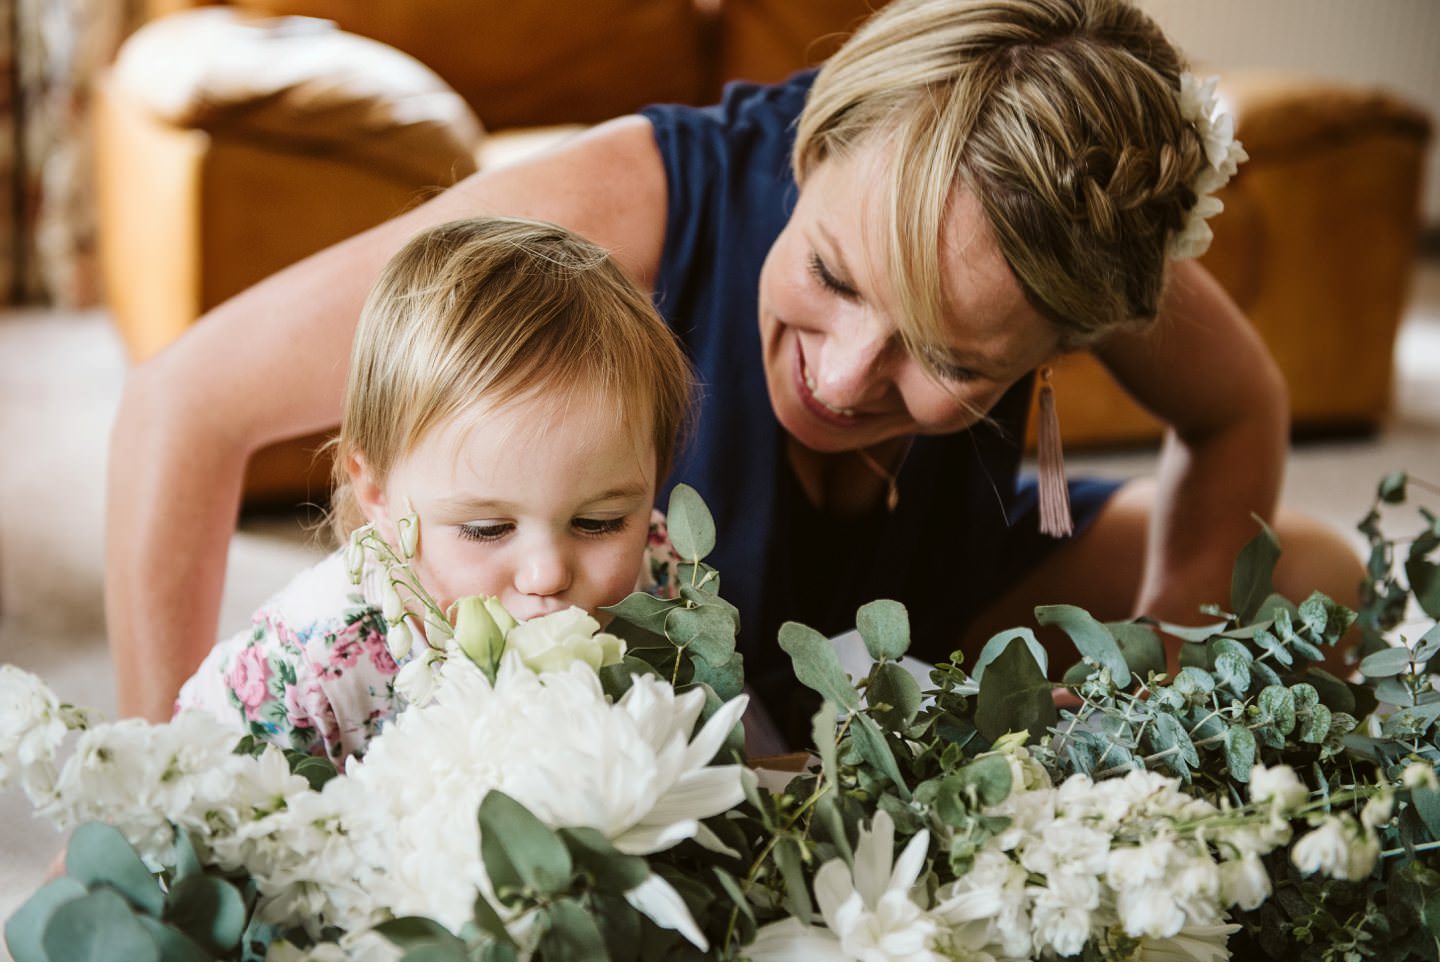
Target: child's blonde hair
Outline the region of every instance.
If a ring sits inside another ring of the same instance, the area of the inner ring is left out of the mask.
[[[1191,186],[1205,161],[1200,137],[1181,115],[1178,99],[1183,59],[1150,18],[1123,0],[898,0],[877,12],[824,66],[816,78],[798,126],[792,165],[799,180],[823,160],[884,139],[893,170],[888,186],[889,274],[904,312],[903,337],[912,351],[943,343],[939,241],[951,195],[962,186],[978,197],[998,245],[1031,304],[1058,328],[1062,348],[1088,345],[1118,323],[1155,317],[1164,283],[1167,245],[1197,199]]]
[[[668,473],[678,439],[690,416],[693,375],[686,355],[654,307],[601,248],[561,226],[537,221],[492,216],[452,221],[421,232],[390,260],[368,297],[356,330],[335,457],[331,524],[338,540],[365,521],[350,487],[346,458],[359,453],[374,478],[382,479],[433,427],[483,399],[497,406],[529,394],[562,397],[585,391],[613,401],[621,428],[650,429],[657,461],[657,485]]]

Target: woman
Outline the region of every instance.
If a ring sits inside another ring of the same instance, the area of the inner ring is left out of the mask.
[[[245,458],[259,445],[332,426],[338,417],[347,349],[364,293],[385,260],[422,226],[484,212],[556,221],[602,244],[655,301],[690,352],[705,384],[699,432],[672,477],[696,486],[717,515],[724,594],[740,607],[748,677],[773,711],[807,714],[773,634],[790,617],[830,630],[846,627],[858,605],[881,594],[908,602],[918,650],[940,657],[1006,624],[1025,623],[1031,605],[1076,602],[1107,618],[1143,612],[1183,621],[1204,601],[1226,602],[1233,555],[1254,532],[1253,511],[1277,524],[1289,552],[1278,581],[1288,594],[1349,591],[1359,569],[1344,543],[1275,511],[1288,430],[1283,383],[1261,343],[1217,284],[1192,260],[1166,261],[1203,233],[1204,200],[1230,158],[1224,133],[1201,119],[1177,54],[1149,19],[1118,0],[901,0],[878,13],[821,71],[774,87],[735,86],[715,109],[656,108],[608,123],[531,162],[474,176],[416,210],[290,268],[213,311],[180,342],[132,374],[117,418],[109,480],[107,608],[125,711],[163,719],[178,687],[211,642]],[[1072,485],[1076,535],[1062,542],[1038,534],[1035,490],[1015,488],[1021,433],[1036,371],[1061,350],[1085,346],[1170,429],[1155,483]]]

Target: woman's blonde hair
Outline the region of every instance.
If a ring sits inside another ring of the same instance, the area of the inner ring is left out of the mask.
[[[657,483],[668,474],[678,440],[690,417],[693,374],[685,353],[649,301],[600,247],[559,226],[531,220],[484,217],[447,222],[420,233],[391,259],[367,298],[355,335],[335,456],[331,527],[341,540],[364,520],[350,488],[346,457],[358,453],[379,480],[435,426],[481,401],[495,407],[531,394],[561,399],[577,393],[597,394],[613,403],[621,428],[650,429],[657,461]]]
[[[1181,116],[1178,95],[1183,59],[1151,19],[1122,0],[897,0],[874,15],[825,65],[816,78],[798,126],[793,161],[797,181],[826,159],[884,139],[892,171],[888,187],[889,275],[906,318],[900,328],[911,351],[944,343],[939,242],[948,205],[957,187],[976,194],[995,239],[1031,305],[1057,327],[1062,349],[1087,345],[1118,323],[1155,318],[1164,284],[1167,240],[1181,227],[1196,197],[1191,185],[1205,160],[1199,137]]]

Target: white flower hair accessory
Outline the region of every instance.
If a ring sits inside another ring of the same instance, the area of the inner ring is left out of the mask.
[[[1212,195],[1228,182],[1248,156],[1240,142],[1234,136],[1234,118],[1219,109],[1215,90],[1218,78],[1199,79],[1189,72],[1182,72],[1178,100],[1181,117],[1194,126],[1203,146],[1206,162],[1191,186],[1197,198],[1190,210],[1183,228],[1172,237],[1167,249],[1168,258],[1176,260],[1199,256],[1207,251],[1213,238],[1213,232],[1206,221],[1223,210],[1223,203]]]

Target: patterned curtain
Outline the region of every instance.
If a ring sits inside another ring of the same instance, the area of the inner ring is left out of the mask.
[[[141,0],[0,0],[0,167],[0,292],[4,303],[50,303],[64,307],[86,306],[98,300],[89,113],[93,81],[110,60],[127,30],[138,22]]]

